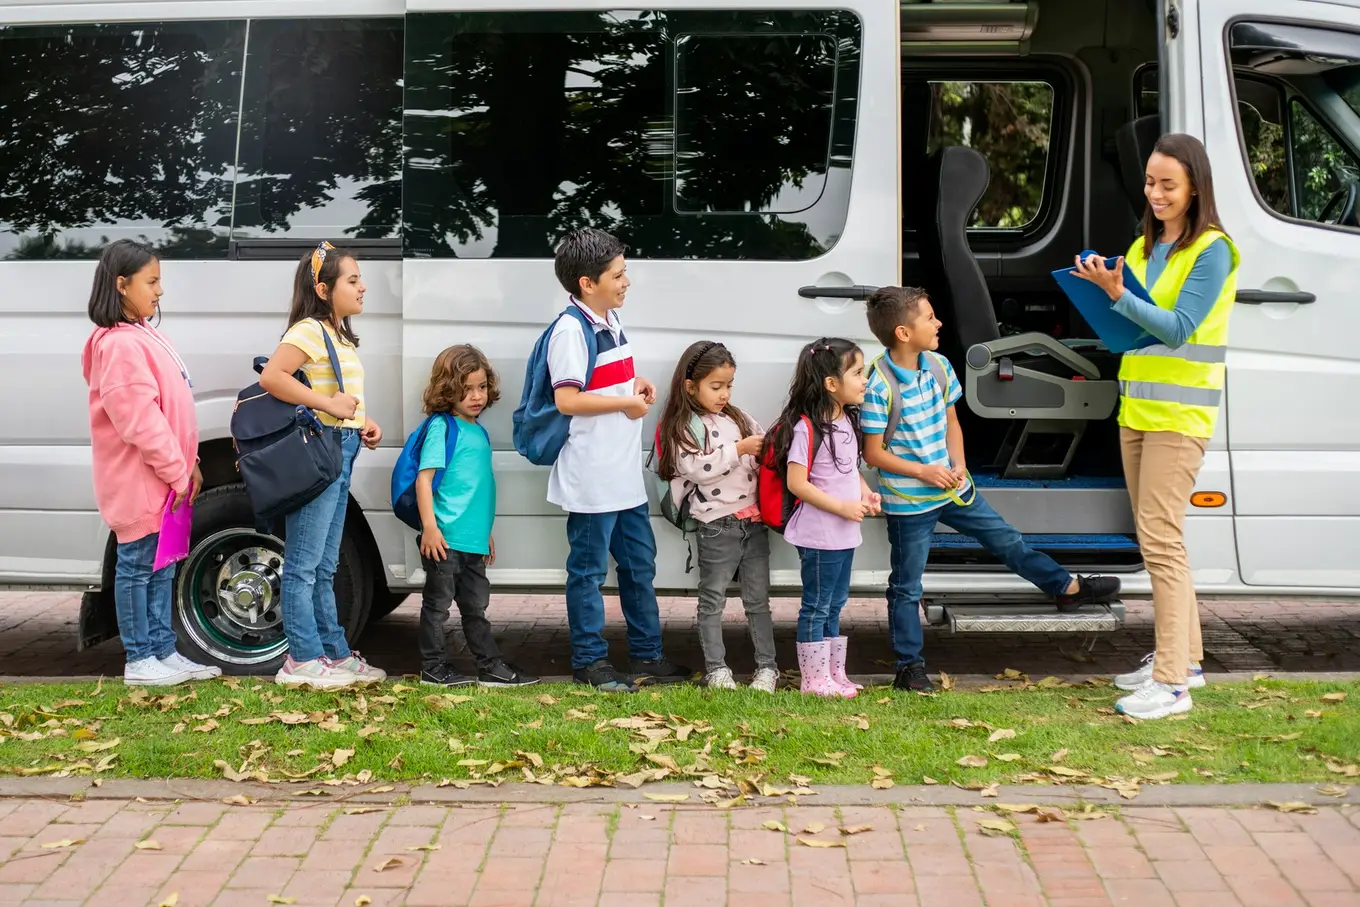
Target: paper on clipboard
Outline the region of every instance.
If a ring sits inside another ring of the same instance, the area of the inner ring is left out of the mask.
[[[1098,286],[1075,275],[1071,266],[1051,272],[1054,278],[1085,320],[1111,353],[1122,353],[1160,342],[1140,326],[1114,311],[1108,295]],[[1126,267],[1123,272],[1123,282],[1126,289],[1136,297],[1155,305],[1149,294],[1135,275]],[[1107,267],[1113,267],[1118,258],[1106,258]],[[1083,260],[1096,253],[1088,250],[1080,253]]]

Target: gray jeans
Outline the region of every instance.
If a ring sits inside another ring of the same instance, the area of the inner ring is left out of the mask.
[[[757,668],[777,669],[769,595],[769,543],[767,527],[758,522],[724,517],[699,527],[696,533],[700,577],[699,581],[697,617],[706,673],[726,666],[722,624],[728,588],[734,576],[740,569],[740,593],[754,650]]]

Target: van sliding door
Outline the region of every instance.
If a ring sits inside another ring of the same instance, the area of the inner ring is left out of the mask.
[[[898,0],[735,2],[614,8],[599,2],[541,3],[531,12],[519,0],[408,0],[405,61],[403,337],[405,429],[417,423],[421,393],[433,356],[451,343],[472,342],[484,349],[501,374],[501,401],[483,418],[493,442],[498,483],[498,562],[491,573],[498,584],[542,588],[565,582],[565,515],[545,501],[547,470],[530,466],[511,449],[511,420],[532,342],[568,300],[552,273],[553,246],[568,232],[587,225],[612,231],[628,244],[631,289],[621,315],[639,373],[665,388],[681,350],[699,338],[723,339],[740,365],[735,402],[765,425],[777,416],[799,347],[819,335],[842,335],[869,341],[862,304],[850,286],[894,284],[899,273],[898,83]],[[692,587],[697,574],[685,572],[686,546],[679,533],[658,519],[658,587]],[[775,554],[775,583],[797,583],[796,557],[782,544]],[[858,560],[867,570],[886,570],[886,542],[879,536]],[[643,428],[648,448],[660,407],[654,407]]]

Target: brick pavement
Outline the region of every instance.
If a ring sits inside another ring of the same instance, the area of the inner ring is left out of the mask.
[[[1208,672],[1292,671],[1301,672],[1360,671],[1360,601],[1279,600],[1275,601],[1207,600],[1201,603]],[[926,655],[932,668],[956,674],[992,674],[1010,666],[1036,676],[1081,673],[1109,674],[1127,670],[1153,647],[1152,609],[1149,602],[1130,600],[1127,627],[1118,633],[1100,635],[1087,655],[1081,637],[1065,636],[971,634],[951,637],[945,630],[926,629]],[[75,652],[75,627],[79,609],[78,593],[0,592],[0,674],[66,676],[122,673],[122,645],[115,639],[82,653]],[[564,604],[557,596],[495,595],[488,615],[507,657],[526,670],[546,676],[569,674],[569,643]],[[881,674],[892,669],[885,608],[881,599],[854,599],[843,612],[842,629],[852,640],[849,669],[854,674]],[[417,671],[416,634],[420,599],[414,595],[388,617],[370,626],[358,645],[369,659],[393,673]],[[666,654],[693,667],[701,667],[692,598],[664,598],[660,601]],[[798,602],[790,598],[772,602],[780,666],[795,668],[794,637]],[[729,662],[739,673],[752,669],[750,647],[739,602],[732,599],[726,612]],[[608,599],[608,635],[617,664],[627,662],[623,622],[616,600]],[[455,617],[451,622],[451,652],[469,663]]]
[[[0,905],[157,907],[177,895],[177,907],[262,907],[275,902],[304,907],[464,907],[613,907],[745,905],[759,898],[760,907],[888,907],[1354,907],[1360,903],[1360,809],[1324,806],[1313,816],[1254,809],[1127,807],[1116,817],[1080,822],[1041,822],[1031,815],[1016,816],[1014,835],[984,836],[978,823],[996,814],[939,807],[763,807],[727,810],[659,804],[426,805],[347,807],[333,805],[231,806],[218,802],[0,800]],[[804,846],[798,838],[845,845],[827,848]],[[851,837],[838,834],[841,827],[870,826]],[[42,847],[65,839],[80,842],[57,850]],[[763,828],[771,820],[785,824],[788,834]]]

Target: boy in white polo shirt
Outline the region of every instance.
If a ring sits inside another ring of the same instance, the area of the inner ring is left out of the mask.
[[[587,385],[588,349],[581,322],[570,314],[559,315],[549,339],[547,361],[557,410],[571,419],[568,437],[550,472],[547,499],[567,511],[568,554],[566,595],[574,680],[610,692],[636,691],[638,678],[666,683],[687,680],[692,672],[663,658],[659,614],[654,588],[656,545],[649,517],[641,454],[642,421],[655,399],[655,385],[635,374],[632,354],[617,314],[631,282],[626,275],[625,245],[608,233],[586,227],[565,237],[555,252],[555,275],[596,332],[597,356]],[[605,621],[602,592],[610,554],[614,557],[630,652],[629,677],[611,666],[603,633]]]

